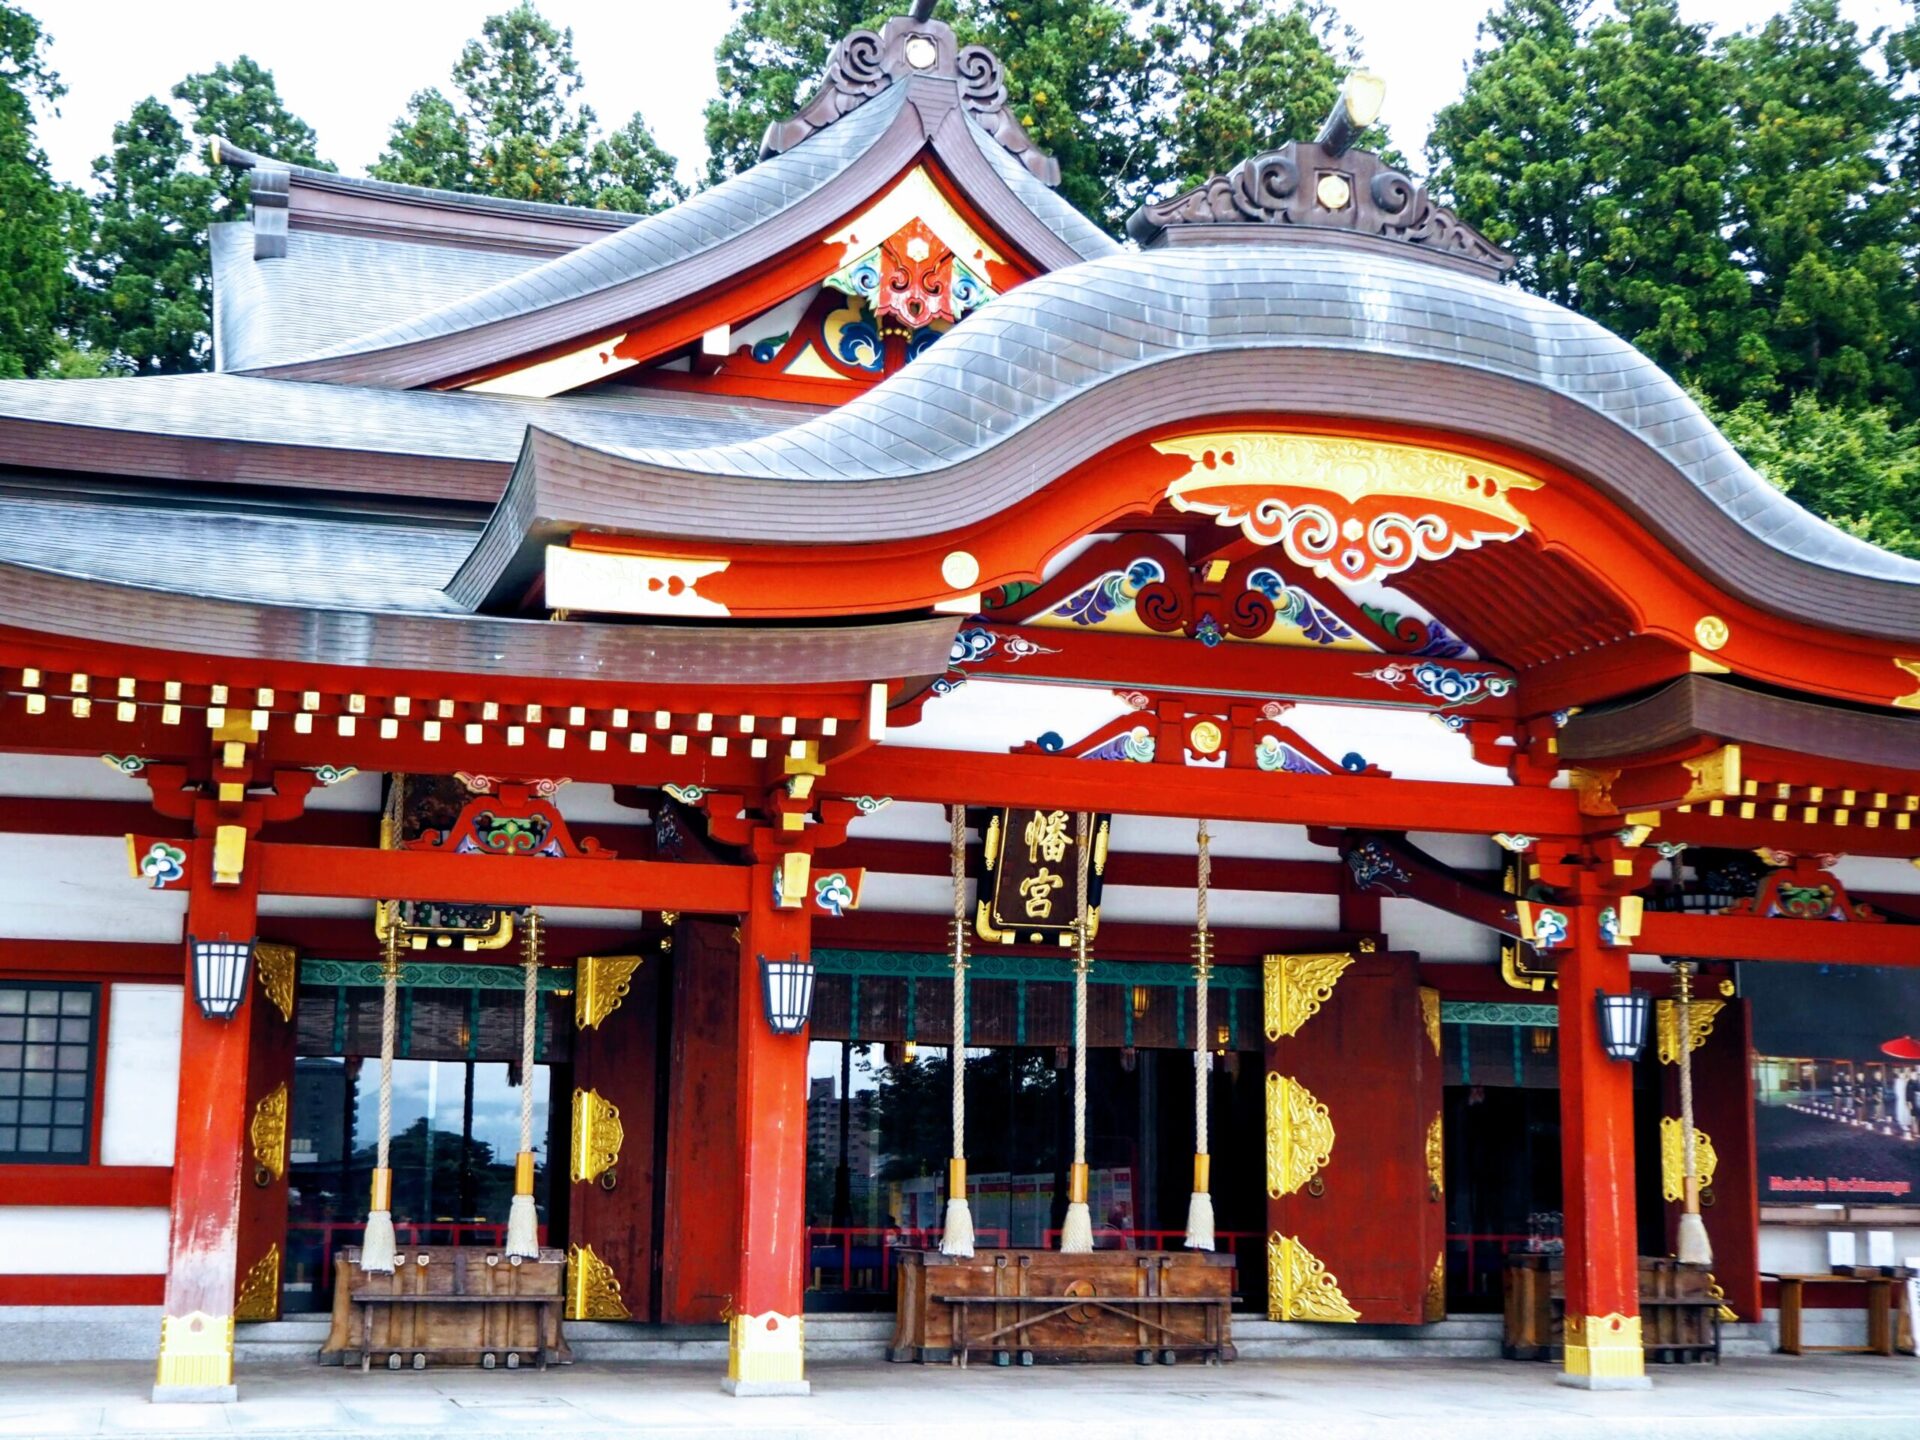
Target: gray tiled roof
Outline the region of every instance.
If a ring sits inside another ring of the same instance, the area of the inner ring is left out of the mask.
[[[653,438],[672,446],[742,440],[785,427],[808,413],[795,407],[614,388],[543,400],[447,392],[374,389],[226,374],[0,381],[0,417],[156,435],[507,462],[515,458],[529,424],[591,443],[630,444]]]
[[[1313,350],[1429,361],[1506,377],[1583,407],[1651,448],[1725,514],[1767,545],[1803,561],[1856,575],[1920,584],[1920,565],[1849,536],[1801,508],[1748,467],[1680,386],[1630,344],[1582,315],[1517,289],[1422,262],[1303,243],[1288,242],[1120,253],[1041,276],[976,312],[918,361],[867,394],[806,424],[750,441],[688,449],[666,446],[618,447],[618,453],[648,469],[717,481],[937,481],[940,472],[975,461],[1073,399],[1120,378],[1181,357],[1265,350]],[[937,530],[969,522],[1008,504],[1005,488],[959,486],[957,477],[940,488],[941,507],[926,523]],[[840,523],[829,501],[809,506],[822,526]],[[1288,397],[1274,393],[1265,403],[1283,408]]]
[[[0,561],[73,577],[112,582],[172,593],[305,608],[450,613],[459,609],[439,589],[471,547],[474,528],[255,513],[231,505],[196,508],[123,499],[78,499],[0,490]]]
[[[905,102],[906,88],[898,85],[801,144],[675,206],[476,293],[339,343],[318,347],[292,359],[307,360],[374,351],[476,328],[560,303],[626,281],[712,247],[776,215],[815,191],[857,159],[889,126]]]
[[[531,269],[543,261],[537,254],[405,242],[298,229],[287,235],[287,255],[256,261],[251,224],[230,223],[212,226],[213,332],[217,368],[228,371],[262,368],[299,354],[332,346],[436,308]]]

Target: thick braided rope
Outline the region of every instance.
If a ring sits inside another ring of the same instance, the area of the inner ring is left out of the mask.
[[[389,912],[384,943],[384,979],[381,1036],[380,1082],[378,1112],[377,1167],[382,1170],[389,1168],[393,1060],[396,1041],[397,979],[399,964],[399,920],[396,906]]]
[[[1091,828],[1089,817],[1082,812],[1076,818],[1077,852],[1077,909],[1075,931],[1076,950],[1074,996],[1074,1145],[1073,1160],[1076,1165],[1085,1165],[1087,989],[1089,965],[1088,936],[1089,912],[1088,895]]]
[[[1696,1149],[1690,1051],[1690,1013],[1692,964],[1683,962],[1677,966],[1677,1015],[1679,1082],[1681,1117],[1683,1129],[1683,1174],[1685,1182],[1684,1198],[1692,1200],[1696,1175]]]
[[[951,809],[951,864],[953,889],[951,1077],[952,1157],[959,1160],[965,1158],[965,1059],[967,939],[965,917],[965,863],[966,825],[964,808],[956,803]]]
[[[1196,939],[1196,1001],[1194,1042],[1196,1142],[1196,1155],[1208,1155],[1209,1101],[1207,1078],[1211,1058],[1208,1046],[1210,959],[1209,911],[1210,859],[1207,821],[1200,819],[1197,829],[1198,849],[1196,899],[1197,930]]]
[[[524,985],[521,1048],[521,1106],[519,1151],[529,1154],[533,1148],[534,1073],[537,1011],[537,982],[541,948],[541,922],[537,911],[529,909],[523,936]]]

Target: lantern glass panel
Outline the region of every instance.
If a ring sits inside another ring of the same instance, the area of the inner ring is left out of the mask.
[[[1644,1047],[1651,1006],[1650,997],[1643,991],[1632,991],[1619,995],[1610,995],[1602,991],[1595,993],[1602,1046],[1610,1058],[1631,1063],[1638,1059]]]
[[[230,941],[223,938],[219,940],[191,939],[197,1004],[208,1019],[226,1019],[236,1013],[245,997],[249,965],[253,944],[252,940]]]
[[[769,1027],[775,1034],[798,1034],[810,1019],[815,973],[811,961],[800,961],[797,956],[784,960],[761,959],[764,1012]]]

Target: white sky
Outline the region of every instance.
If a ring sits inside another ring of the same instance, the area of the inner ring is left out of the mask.
[[[487,15],[508,8],[512,0],[323,0],[318,4],[216,0],[25,0],[53,39],[51,60],[70,88],[59,116],[44,119],[40,134],[58,178],[86,182],[92,159],[108,149],[112,126],[148,93],[164,96],[181,77],[244,53],[273,71],[285,103],[318,131],[321,153],[349,173],[361,173],[377,156],[392,122],[415,89],[445,84],[460,47]],[[610,129],[639,109],[690,180],[704,162],[701,113],[714,88],[712,51],[729,23],[729,0],[540,0],[548,18],[573,30],[587,98]],[[1340,12],[1362,35],[1369,64],[1388,79],[1387,119],[1404,154],[1419,157],[1432,113],[1455,95],[1488,0],[1340,0]],[[1788,0],[1682,0],[1686,18],[1735,29],[1764,19]],[[1845,13],[1864,26],[1897,22],[1904,13],[1903,0],[1844,0]]]

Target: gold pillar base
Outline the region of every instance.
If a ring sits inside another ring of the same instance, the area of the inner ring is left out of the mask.
[[[1641,1319],[1616,1313],[1603,1316],[1567,1315],[1564,1330],[1564,1371],[1558,1382],[1572,1387],[1596,1390],[1646,1389],[1652,1385],[1645,1372]]]
[[[152,1398],[155,1403],[229,1403],[238,1399],[233,1377],[233,1345],[234,1323],[232,1316],[214,1316],[198,1311],[182,1316],[163,1316],[161,1341]]]
[[[810,1385],[804,1377],[804,1321],[799,1315],[789,1316],[770,1311],[759,1315],[737,1314],[730,1317],[728,1370],[722,1387],[725,1392],[740,1397],[810,1395]]]

